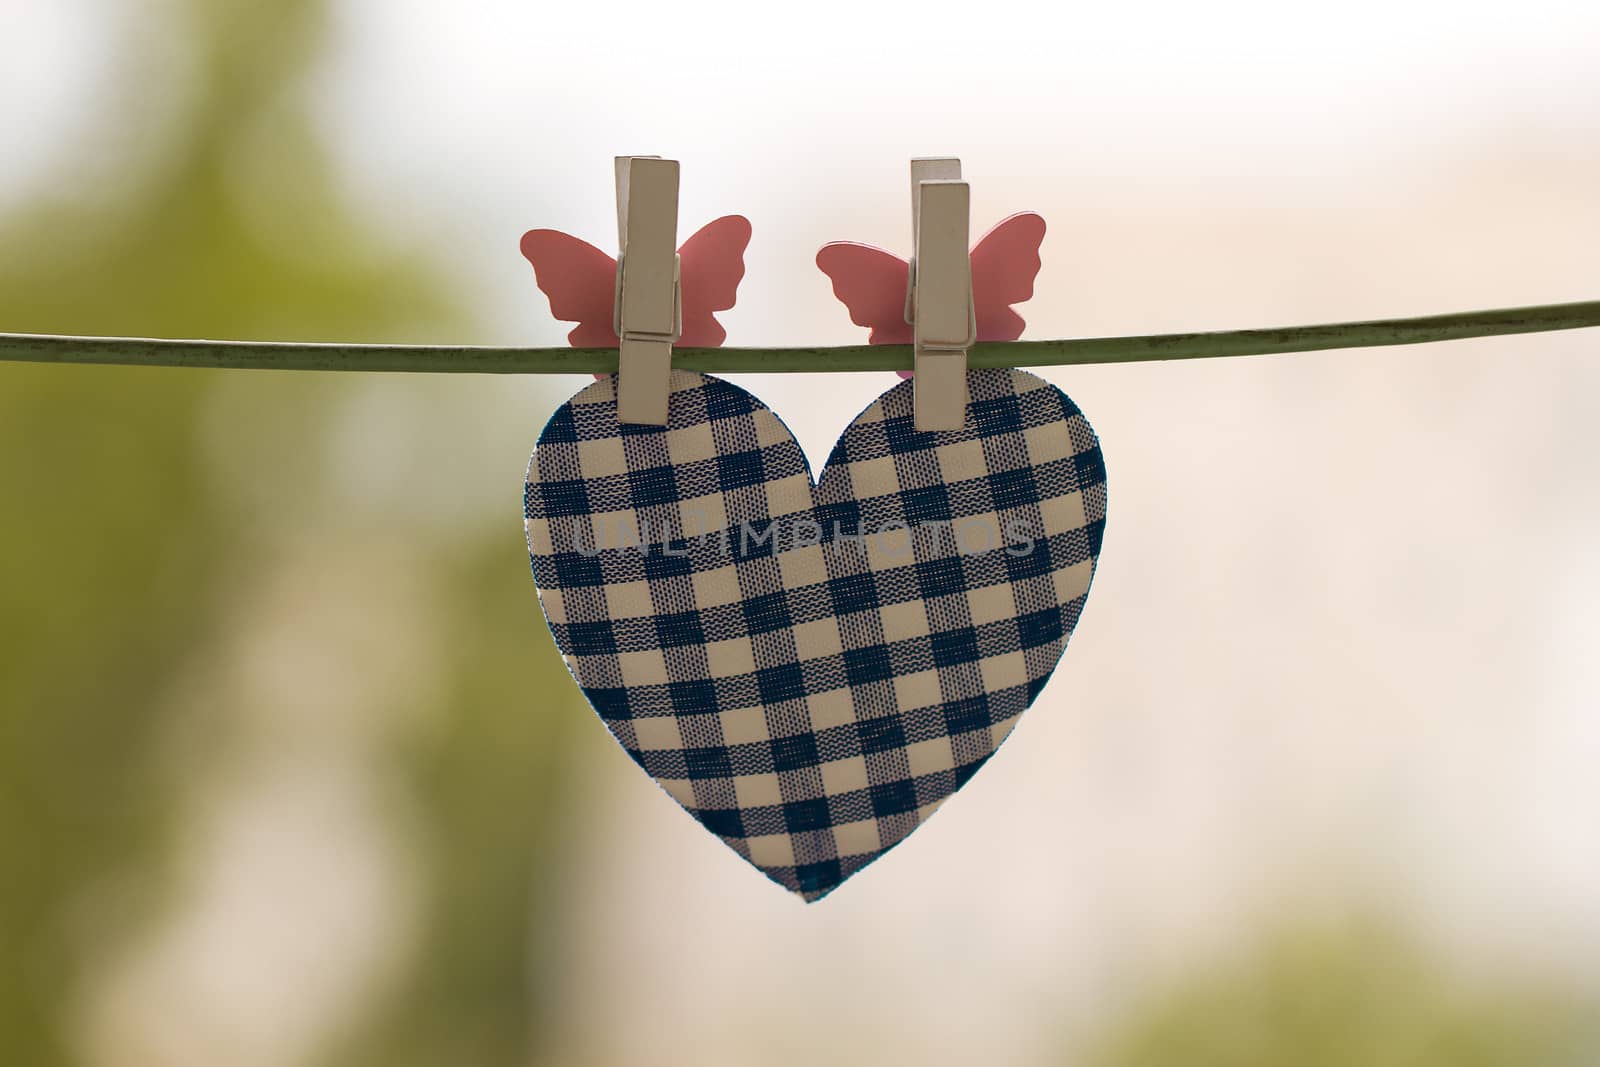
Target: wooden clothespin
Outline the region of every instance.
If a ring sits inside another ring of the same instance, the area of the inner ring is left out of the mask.
[[[622,156],[615,159],[619,246],[614,325],[620,342],[617,400],[619,422],[652,425],[667,424],[672,345],[678,339],[682,321],[679,263],[677,253],[679,162],[654,156]]]
[[[958,430],[964,425],[968,398],[966,385],[967,349],[975,342],[976,328],[969,249],[970,213],[970,187],[962,178],[959,158],[925,158],[911,160],[912,205],[914,240],[908,280],[907,319],[914,327],[914,423],[918,431]]]

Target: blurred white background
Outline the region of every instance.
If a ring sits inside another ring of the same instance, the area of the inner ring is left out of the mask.
[[[922,831],[825,902],[805,908],[772,886],[670,804],[591,721],[592,804],[561,989],[564,1063],[1044,1062],[1129,1003],[1211,959],[1268,918],[1368,908],[1398,917],[1463,969],[1600,977],[1600,332],[1578,332],[1427,347],[1044,371],[1080,404],[1103,439],[1111,499],[1104,557],[1080,627],[1054,679],[998,757]],[[489,317],[492,343],[561,343],[516,240],[530,226],[559,227],[606,247],[613,230],[611,156],[658,152],[683,161],[683,232],[732,211],[756,227],[730,343],[776,345],[862,342],[811,257],[829,239],[908,248],[907,158],[959,154],[973,187],[975,228],[1030,208],[1049,222],[1035,300],[1020,308],[1033,338],[1281,325],[1600,297],[1600,7],[1590,2],[1034,3],[584,4],[344,0],[311,92],[346,188],[400,247],[428,247]],[[409,906],[403,865],[344,782],[360,751],[336,775],[244,799],[195,854],[194,901],[87,1006],[99,1062],[221,1062],[256,1037],[271,1049],[228,1062],[296,1062],[330,1019],[294,993],[311,959],[338,958],[330,998],[376,967]],[[444,526],[517,527],[510,491],[542,422],[579,379],[495,380],[466,395],[427,381],[364,382],[326,456],[332,508],[370,508],[416,538]],[[111,0],[0,0],[9,60],[0,69],[0,200],[52,181],[95,183],[142,164],[147,146],[116,141],[88,171],[60,169],[118,60],[110,47],[143,6]],[[854,414],[894,380],[886,375],[740,377],[792,426],[816,466]],[[237,160],[245,197],[293,193],[266,140]],[[326,890],[286,901],[273,883],[281,866],[327,871]],[[371,699],[373,659],[326,698],[330,718]],[[187,76],[177,55],[148,69],[151,108]],[[205,1006],[203,1027],[151,1009],[171,996]],[[425,434],[447,435],[472,464],[434,462]],[[319,735],[281,756],[285,767],[330,744]],[[317,235],[290,231],[272,237],[315,254]]]

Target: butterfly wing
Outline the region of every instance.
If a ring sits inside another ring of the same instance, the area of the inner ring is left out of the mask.
[[[678,344],[687,347],[718,347],[726,340],[726,331],[715,317],[715,312],[730,310],[735,304],[738,287],[745,273],[744,254],[752,235],[751,223],[742,216],[730,215],[713,220],[687,239],[679,249],[682,322]]]
[[[1024,320],[1010,306],[1032,298],[1036,275],[1041,267],[1039,251],[1045,231],[1045,222],[1038,214],[1027,212],[1008,216],[988,231],[971,251],[971,266],[978,341],[1005,341],[1019,338],[1025,326]]]
[[[880,248],[852,242],[834,242],[823,246],[816,256],[817,266],[831,279],[835,296],[848,308],[852,323],[870,328],[868,344],[908,344],[912,342],[912,326],[904,321],[909,267],[908,262]]]
[[[534,267],[537,285],[549,298],[552,314],[556,319],[579,324],[568,335],[568,342],[575,347],[617,347],[619,341],[613,325],[616,263],[612,257],[584,241],[556,230],[536,229],[524,234],[520,250]]]

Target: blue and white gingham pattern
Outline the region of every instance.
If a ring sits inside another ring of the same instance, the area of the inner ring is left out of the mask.
[[[675,370],[666,427],[618,424],[613,377],[590,385],[557,410],[540,437],[525,482],[525,518],[534,575],[555,642],[594,708],[633,759],[708,829],[779,884],[813,901],[908,835],[989,758],[1049,678],[1079,617],[1101,548],[1106,478],[1096,436],[1076,406],[1061,390],[1028,373],[999,369],[969,371],[968,424],[958,432],[916,432],[909,380],[889,390],[850,424],[814,488],[806,458],[786,427],[750,393],[715,378]]]

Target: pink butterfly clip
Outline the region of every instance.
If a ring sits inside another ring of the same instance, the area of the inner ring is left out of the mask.
[[[1042,216],[1028,211],[1006,217],[985,234],[971,250],[970,256],[977,341],[1017,340],[1026,322],[1011,307],[1030,299],[1041,263],[1039,253],[1046,227]],[[869,344],[912,344],[914,327],[905,320],[909,263],[881,248],[853,242],[834,242],[824,245],[815,257],[818,267],[831,279],[836,297],[848,307],[852,323],[870,328]],[[901,371],[901,377],[910,378],[912,373]]]
[[[617,347],[619,342],[614,323],[617,260],[593,245],[560,231],[535,228],[522,236],[521,251],[534,268],[538,287],[548,296],[554,318],[578,324],[567,336],[573,347]],[[745,271],[743,256],[752,235],[751,222],[737,214],[714,219],[686,240],[679,249],[682,318],[678,344],[688,347],[718,347],[726,340],[726,332],[714,314],[732,308]]]

